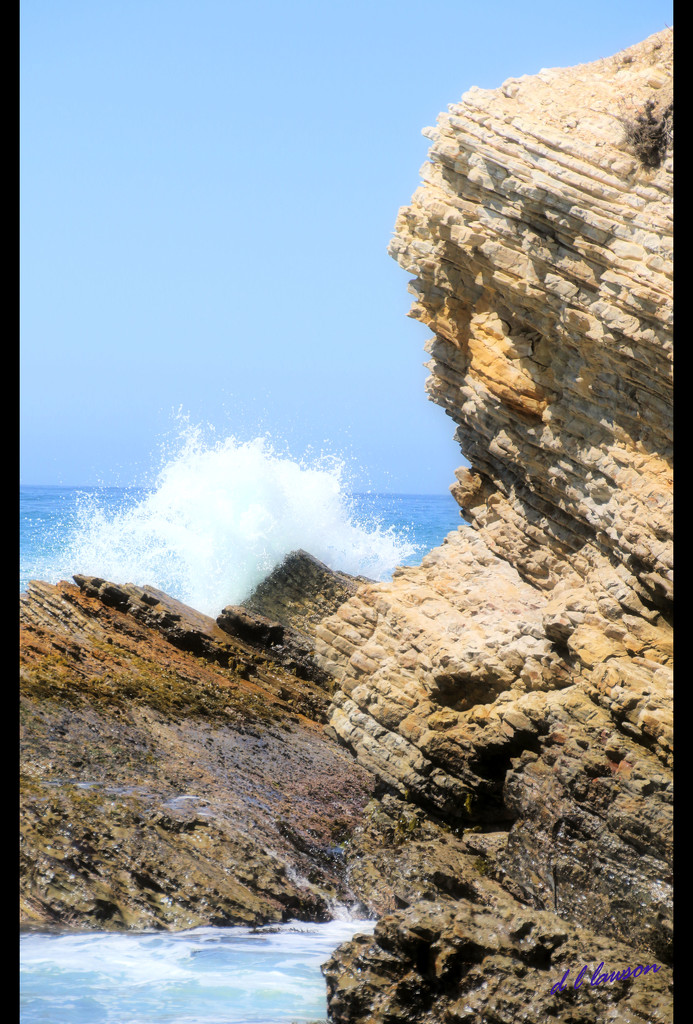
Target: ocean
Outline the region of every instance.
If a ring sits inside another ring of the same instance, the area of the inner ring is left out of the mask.
[[[397,565],[413,564],[463,522],[451,495],[352,493],[339,459],[321,458],[307,464],[276,453],[266,439],[243,443],[229,439],[211,446],[188,443],[165,463],[151,488],[28,486],[20,487],[20,591],[31,578],[55,582],[81,572],[120,582],[152,585],[214,617],[226,604],[239,604],[288,552],[301,547],[334,568],[384,581]],[[181,933],[123,934],[28,932],[21,938],[21,1024],[284,1024],[326,1019],[325,985],[319,968],[335,947],[358,931],[371,931],[375,922],[342,920],[321,924],[292,923],[267,929],[207,928]]]
[[[452,495],[411,495],[352,492],[344,462],[337,458],[320,456],[306,463],[276,451],[265,437],[242,443],[232,438],[209,445],[192,435],[164,463],[151,488],[28,486],[20,488],[20,590],[33,578],[55,583],[76,573],[90,573],[115,582],[155,586],[204,613],[216,616],[226,604],[241,604],[259,582],[292,550],[302,548],[333,568],[379,580],[387,579],[397,565],[415,564],[449,532],[463,523]]]
[[[325,983],[319,968],[333,950],[356,933],[371,933],[375,922],[351,920],[314,924],[296,922],[259,928],[202,928],[176,933],[163,932],[134,934],[92,933],[55,934],[27,933],[21,937],[20,1017],[22,1024],[293,1024],[326,1020]]]

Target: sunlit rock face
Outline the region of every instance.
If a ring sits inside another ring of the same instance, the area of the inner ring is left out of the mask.
[[[604,620],[632,614],[653,622],[652,608],[667,610],[672,588],[671,499],[672,156],[670,142],[656,167],[646,167],[629,150],[627,122],[644,116],[650,100],[662,114],[671,104],[671,34],[664,33],[607,61],[508,81],[497,91],[472,90],[426,133],[434,142],[411,205],[400,212],[390,252],[414,276],[412,315],[432,328],[429,394],[458,423],[457,437],[472,469],[460,471],[453,490],[467,518],[480,530],[489,546],[535,586],[554,595],[586,585]],[[670,139],[670,120],[665,117],[664,136]]]
[[[517,898],[531,906],[666,959],[670,957],[672,492],[672,34],[668,29],[615,56],[586,65],[507,80],[498,90],[471,89],[425,132],[433,144],[411,204],[400,210],[389,252],[412,277],[412,316],[431,327],[428,394],[457,424],[456,438],[468,463],[451,487],[467,523],[416,567],[400,570],[389,583],[366,585],[318,628],[318,660],[337,680],[329,727],[388,788],[452,825],[507,830],[506,843],[494,846],[493,860]]]

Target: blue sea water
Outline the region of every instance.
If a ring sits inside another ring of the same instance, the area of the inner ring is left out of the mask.
[[[352,494],[334,487],[330,474],[307,481],[293,481],[288,496],[257,487],[250,493],[222,493],[215,479],[213,493],[201,486],[197,492],[182,490],[173,496],[158,489],[102,487],[25,486],[20,488],[20,590],[25,590],[30,578],[56,582],[78,572],[94,574],[113,581],[155,586],[201,611],[216,616],[224,605],[241,602],[288,552],[301,547],[336,569],[380,580],[389,578],[395,566],[416,564],[427,551],[441,543],[446,534],[464,524],[452,495]],[[301,493],[305,482],[311,493]]]
[[[352,493],[340,459],[323,458],[307,463],[276,452],[265,438],[243,443],[230,439],[209,446],[192,439],[166,461],[151,488],[28,486],[20,488],[20,591],[31,578],[55,582],[82,571],[115,581],[152,585],[214,617],[226,604],[239,603],[289,551],[302,547],[335,569],[386,580],[397,565],[414,564],[463,522],[452,496]],[[321,925],[287,924],[276,929],[210,928],[178,933],[134,934],[24,934],[21,940],[21,1023],[28,1024],[279,1024],[323,1020],[326,1014],[325,985],[319,968],[335,947],[358,931],[371,931],[374,923],[340,920]]]
[[[21,936],[20,1024],[286,1024],[326,1020],[326,990],[320,967],[336,947],[357,933],[372,933],[374,921],[345,920],[318,924],[295,922],[263,928],[201,928],[175,933],[162,932],[133,934],[95,933],[52,934],[28,933]]]

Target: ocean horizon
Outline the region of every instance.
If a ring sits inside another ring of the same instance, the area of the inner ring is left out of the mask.
[[[217,480],[203,480],[195,493],[183,482],[165,487],[72,486],[20,484],[20,593],[32,578],[54,583],[78,573],[90,573],[115,582],[154,586],[207,614],[217,613],[225,604],[238,603],[292,550],[302,548],[334,569],[378,580],[389,579],[397,565],[414,565],[450,532],[463,524],[457,504],[450,494],[411,494],[347,491],[328,470],[304,480],[299,471],[284,489],[272,490],[264,478],[224,489]],[[312,489],[312,501],[304,502],[302,490],[307,483]]]

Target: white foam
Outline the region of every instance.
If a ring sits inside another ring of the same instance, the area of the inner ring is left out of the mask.
[[[291,551],[301,547],[333,568],[378,579],[386,578],[415,548],[405,535],[374,521],[359,522],[349,497],[344,461],[332,454],[298,460],[279,452],[267,436],[243,442],[233,437],[206,442],[199,428],[185,428],[176,451],[166,459],[153,489],[134,506],[115,513],[105,511],[97,496],[84,497],[78,516],[79,524],[60,560],[74,572],[97,575],[115,582],[153,585],[206,613],[216,616],[225,604],[241,603],[258,583]]]
[[[325,985],[320,969],[335,947],[358,932],[372,934],[375,922],[363,920],[320,923],[291,922],[261,929],[243,927],[194,929],[182,932],[126,934],[101,933],[53,935],[35,933],[22,935],[20,948],[22,1024],[106,1024],[288,1024],[292,1021],[311,1021],[325,1016]]]

